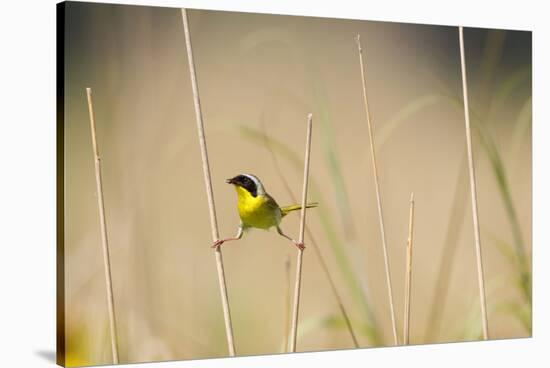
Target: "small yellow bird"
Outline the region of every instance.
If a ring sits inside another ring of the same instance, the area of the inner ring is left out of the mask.
[[[226,180],[227,184],[233,184],[236,190],[238,199],[237,204],[240,221],[237,234],[235,237],[217,240],[212,247],[214,248],[218,247],[225,242],[241,239],[245,230],[252,228],[258,228],[266,230],[275,226],[279,234],[293,242],[301,251],[305,248],[303,243],[301,243],[284,234],[280,227],[280,223],[283,217],[293,211],[299,210],[303,207],[298,204],[284,207],[280,207],[274,199],[266,192],[264,187],[260,180],[255,176],[250,174],[240,174],[232,178]],[[316,207],[318,203],[309,203],[306,208]]]

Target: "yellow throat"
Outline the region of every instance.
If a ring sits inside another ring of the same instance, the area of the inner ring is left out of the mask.
[[[247,190],[239,186],[235,186],[238,198],[238,202],[237,204],[239,215],[244,226],[245,227],[253,227],[263,229],[268,229],[271,227],[279,225],[281,218],[281,210],[276,206],[271,205],[268,203],[269,197],[265,195],[258,195],[255,197]]]

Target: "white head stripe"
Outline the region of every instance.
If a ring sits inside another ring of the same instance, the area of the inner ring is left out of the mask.
[[[265,189],[263,185],[259,179],[255,176],[251,174],[246,174],[244,173],[240,175],[242,175],[247,177],[253,181],[256,185],[257,189],[257,194],[262,195],[266,194],[265,193]]]

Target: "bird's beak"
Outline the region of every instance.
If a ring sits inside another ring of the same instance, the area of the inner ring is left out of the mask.
[[[226,183],[231,184],[233,184],[234,183],[233,178],[229,178],[231,179],[226,179]]]

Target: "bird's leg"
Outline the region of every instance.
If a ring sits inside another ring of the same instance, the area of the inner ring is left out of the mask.
[[[225,242],[242,239],[243,233],[243,227],[242,223],[241,223],[238,228],[238,231],[235,237],[223,239],[219,239],[213,243],[212,248],[217,248],[223,244]]]
[[[293,242],[296,247],[301,250],[305,250],[305,246],[303,242],[299,242],[293,239],[287,235],[283,233],[282,229],[278,226],[277,227],[277,232],[282,236]]]

